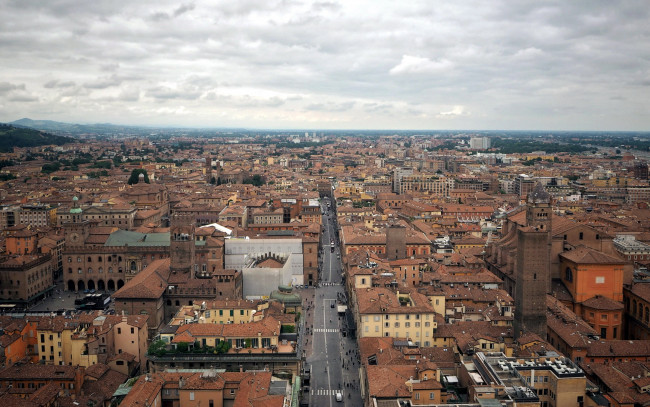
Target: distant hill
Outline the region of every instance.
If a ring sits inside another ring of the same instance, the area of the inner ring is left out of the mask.
[[[82,134],[106,134],[119,133],[133,129],[133,127],[127,126],[114,125],[106,123],[102,123],[85,125],[79,124],[60,122],[48,120],[35,120],[27,118],[24,118],[8,123],[18,127],[25,127],[58,134],[69,134],[73,135]]]
[[[19,127],[8,124],[0,124],[0,152],[11,152],[14,147],[31,147],[54,144],[57,145],[62,145],[68,143],[75,142],[76,140],[70,137],[54,135],[28,128]]]
[[[98,135],[107,136],[116,135],[120,136],[125,135],[146,136],[166,134],[168,135],[181,134],[191,134],[198,137],[205,136],[214,136],[215,132],[222,131],[234,132],[246,130],[242,128],[195,128],[167,127],[137,126],[119,125],[108,123],[80,124],[60,122],[48,120],[35,120],[27,118],[23,118],[9,123],[17,127],[25,127],[53,133],[59,135]]]

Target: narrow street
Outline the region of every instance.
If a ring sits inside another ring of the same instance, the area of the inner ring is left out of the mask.
[[[337,305],[347,305],[347,300],[342,283],[342,267],[336,229],[335,216],[332,210],[327,208],[327,199],[323,199],[323,217],[322,260],[320,274],[321,281],[319,287],[303,290],[303,304],[306,304],[306,325],[310,331],[306,338],[306,364],[311,370],[310,386],[303,396],[303,400],[309,400],[309,406],[325,407],[337,405],[360,406],[362,402],[359,389],[358,358],[358,349],[354,338],[349,335],[342,335],[345,329],[345,316],[337,312]],[[339,392],[341,400],[337,402],[337,394]]]

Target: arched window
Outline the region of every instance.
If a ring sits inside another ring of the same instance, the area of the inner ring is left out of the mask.
[[[98,256],[98,261],[101,262],[102,262],[102,257],[100,256]]]
[[[103,268],[101,267],[99,267],[98,271],[99,273],[103,273]]]
[[[572,282],[572,271],[568,266],[565,271],[565,280],[569,282]]]
[[[87,261],[90,262],[92,262],[92,258],[89,256]]]

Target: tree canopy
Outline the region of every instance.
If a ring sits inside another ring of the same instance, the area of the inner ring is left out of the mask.
[[[130,185],[137,184],[139,181],[139,175],[142,174],[144,175],[144,182],[148,184],[150,182],[146,169],[133,169],[130,176],[128,180],[128,184]]]

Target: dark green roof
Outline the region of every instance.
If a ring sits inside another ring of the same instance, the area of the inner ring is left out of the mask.
[[[145,247],[158,246],[170,246],[170,232],[156,233],[142,233],[123,230],[119,230],[112,233],[104,244],[105,247],[114,246],[126,246],[124,245]],[[205,245],[205,241],[195,241],[196,246],[201,246]]]

